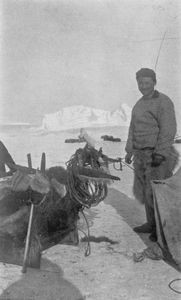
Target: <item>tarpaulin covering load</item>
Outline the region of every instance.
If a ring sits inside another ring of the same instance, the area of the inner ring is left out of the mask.
[[[165,180],[156,180],[152,182],[152,186],[154,199],[154,208],[155,212],[156,224],[158,238],[158,242],[160,246],[169,257],[175,261],[179,268],[181,268],[181,166],[176,173],[171,177]]]

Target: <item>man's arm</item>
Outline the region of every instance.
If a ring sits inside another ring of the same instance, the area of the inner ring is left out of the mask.
[[[168,154],[170,148],[174,142],[174,140],[176,133],[176,120],[174,106],[172,102],[169,98],[165,98],[161,103],[158,118],[159,133],[156,146],[155,147],[154,153],[161,155],[165,158]]]

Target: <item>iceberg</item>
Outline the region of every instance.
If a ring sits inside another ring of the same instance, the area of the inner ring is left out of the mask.
[[[124,103],[117,110],[113,111],[104,110],[85,106],[81,105],[67,107],[63,107],[61,110],[54,113],[45,114],[42,121],[41,129],[49,131],[58,131],[70,129],[74,129],[92,127],[96,127],[119,126],[129,126],[131,115],[131,109],[128,105]]]

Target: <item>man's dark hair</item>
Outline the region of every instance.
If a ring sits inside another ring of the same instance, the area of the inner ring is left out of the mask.
[[[147,68],[141,68],[140,70],[136,72],[136,78],[138,81],[138,78],[143,77],[148,77],[152,78],[156,85],[156,72],[155,74],[154,70]]]

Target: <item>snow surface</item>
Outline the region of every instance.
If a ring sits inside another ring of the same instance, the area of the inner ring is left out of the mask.
[[[117,110],[113,111],[103,110],[89,107],[81,105],[75,106],[65,107],[61,109],[61,110],[57,112],[44,115],[41,128],[45,130],[52,131],[57,131],[78,128],[93,127],[118,126],[129,126],[131,115],[131,109],[128,105],[124,103]]]

